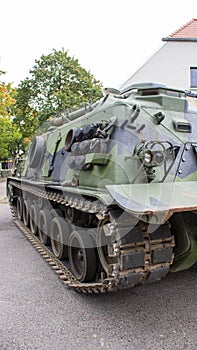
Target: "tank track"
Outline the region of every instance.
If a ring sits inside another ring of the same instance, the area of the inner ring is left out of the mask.
[[[17,218],[16,209],[10,205],[10,208],[15,224],[43,258],[51,267],[58,275],[65,285],[69,286],[69,287],[74,289],[78,292],[89,294],[95,293],[96,294],[100,293],[104,293],[111,290],[111,287],[108,285],[104,285],[101,283],[82,283],[77,281],[75,277],[61,261],[55,257],[51,251],[44,245],[40,241],[36,236],[32,234],[30,230]]]
[[[58,275],[64,284],[77,291],[82,293],[89,294],[96,293],[94,294],[104,293],[127,288],[146,282],[156,281],[166,276],[173,261],[173,257],[174,237],[169,233],[166,235],[157,234],[152,236],[147,230],[147,225],[141,221],[137,228],[136,240],[128,241],[125,242],[120,233],[122,229],[126,232],[129,232],[131,223],[124,219],[122,221],[113,217],[110,212],[110,208],[105,208],[103,204],[97,201],[96,206],[93,202],[73,196],[61,194],[49,189],[47,191],[29,184],[21,183],[10,179],[9,183],[12,187],[29,193],[39,198],[45,199],[81,210],[91,214],[93,213],[103,221],[108,222],[107,226],[108,234],[111,242],[108,246],[108,255],[109,261],[106,273],[108,278],[102,276],[98,282],[85,283],[79,282],[68,268],[58,259],[53,254],[50,249],[43,245],[37,237],[18,219],[16,208],[10,201],[10,208],[16,224],[24,235]],[[136,261],[138,263],[133,265],[132,261]]]

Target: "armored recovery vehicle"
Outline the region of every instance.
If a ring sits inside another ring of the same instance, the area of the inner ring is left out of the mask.
[[[89,110],[81,109],[62,117],[52,120],[50,127],[44,135],[35,137],[32,141],[22,174],[16,169],[15,174],[7,179],[7,189],[10,206],[22,229],[41,253],[69,286],[83,292],[102,292],[131,287],[141,283],[159,280],[167,275],[169,271],[177,272],[189,268],[197,262],[197,110],[196,96],[191,93],[152,83],[135,84],[122,91],[114,89],[104,89],[104,97]]]

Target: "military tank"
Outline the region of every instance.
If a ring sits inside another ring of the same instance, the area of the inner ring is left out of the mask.
[[[103,98],[93,105],[52,120],[50,126],[45,134],[34,137],[22,170],[17,168],[12,176],[7,178],[7,193],[11,209],[20,228],[68,286],[85,293],[97,293],[132,287],[138,284],[157,281],[166,276],[170,271],[174,272],[188,269],[197,262],[197,189],[196,185],[197,175],[197,109],[196,96],[191,93],[153,83],[141,83],[132,85],[121,91],[109,88],[103,89]]]

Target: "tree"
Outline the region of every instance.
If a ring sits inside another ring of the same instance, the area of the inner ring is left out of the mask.
[[[32,93],[30,80],[29,79],[25,79],[16,90],[16,102],[14,108],[14,121],[20,131],[22,135],[22,137],[21,148],[24,152],[27,147],[27,146],[39,124],[39,121],[37,117],[38,113],[31,105]]]
[[[22,134],[21,134],[16,125],[14,125],[8,116],[0,116],[0,145],[1,143],[0,152],[0,160],[4,160],[10,157],[14,157],[19,153],[21,146],[20,148]]]
[[[0,159],[3,160],[7,159],[9,157],[15,157],[19,151],[21,139],[22,135],[18,129],[17,125],[13,121],[13,115],[15,100],[15,93],[16,95],[15,89],[12,88],[11,84],[5,84],[4,82],[0,82],[0,146],[1,144],[0,151]],[[1,71],[0,74],[5,73]]]
[[[5,117],[10,116],[13,110],[13,106],[15,103],[15,91],[12,87],[10,83],[8,84],[3,83],[5,82],[0,82],[0,115],[1,117]],[[1,73],[2,75],[2,70]]]
[[[35,64],[30,71],[30,78],[27,78],[19,84],[16,97],[16,123],[23,123],[26,130],[26,135],[28,138],[27,131],[29,129],[29,125],[31,125],[30,133],[43,123],[59,113],[65,113],[72,107],[84,102],[88,102],[91,98],[93,102],[99,99],[102,95],[101,89],[102,87],[101,83],[89,72],[82,68],[77,59],[71,57],[63,49],[60,51],[53,50],[53,52],[47,55],[42,55],[40,59],[35,61]]]

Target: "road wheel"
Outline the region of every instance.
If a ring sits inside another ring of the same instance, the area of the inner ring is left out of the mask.
[[[30,229],[33,234],[36,235],[38,234],[38,207],[37,209],[36,205],[32,204],[30,207]]]
[[[87,231],[77,232],[79,231],[73,231],[69,237],[68,250],[69,261],[71,269],[76,279],[82,282],[86,282],[94,280],[96,274],[97,268],[97,260],[96,251],[93,245],[92,237],[88,233]]]
[[[28,227],[29,227],[30,223],[30,217],[29,210],[30,206],[28,201],[26,200],[24,200],[23,203],[23,221],[25,226]]]
[[[38,216],[38,233],[40,241],[45,245],[49,245],[50,243],[50,226],[51,220],[52,218],[49,210],[45,209],[44,209],[42,210],[41,210]]]
[[[51,224],[50,230],[51,244],[52,249],[55,256],[59,259],[67,259],[68,257],[68,237],[70,233],[70,227],[68,223],[66,222],[64,218],[60,217],[57,216],[52,219]]]
[[[17,198],[17,204],[16,206],[17,216],[20,221],[23,221],[23,199],[21,196]]]

